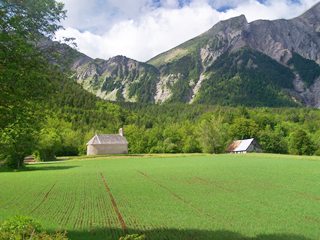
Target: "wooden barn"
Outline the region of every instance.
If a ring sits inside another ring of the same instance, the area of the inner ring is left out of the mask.
[[[230,144],[227,150],[227,152],[232,153],[241,153],[258,152],[262,152],[261,146],[258,143],[254,138],[250,138],[252,139],[237,140]]]
[[[87,144],[87,155],[97,155],[118,154],[127,154],[128,152],[128,143],[126,139],[123,134],[123,129],[119,129],[119,134],[96,134]]]

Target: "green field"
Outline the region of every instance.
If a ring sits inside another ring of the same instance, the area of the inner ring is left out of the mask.
[[[32,166],[28,166],[28,171],[18,172],[0,172],[0,221],[15,215],[23,215],[30,216],[40,221],[47,230],[66,229],[71,239],[117,239],[126,233],[146,233],[148,239],[203,239],[288,240],[320,239],[320,157],[304,157],[249,154],[251,155],[203,155],[144,157],[135,156],[127,158],[102,158],[83,160],[76,160]]]

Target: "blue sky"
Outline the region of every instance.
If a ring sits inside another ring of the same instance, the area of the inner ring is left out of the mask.
[[[292,18],[301,14],[320,0],[89,0],[59,0],[65,3],[68,17],[63,23],[65,30],[59,31],[56,36],[59,40],[63,37],[75,37],[80,51],[96,59],[96,57],[106,59],[116,55],[124,55],[142,61],[146,61],[152,57],[204,32],[210,28],[219,21],[244,14],[249,22],[259,19],[267,19],[271,20],[281,18]]]

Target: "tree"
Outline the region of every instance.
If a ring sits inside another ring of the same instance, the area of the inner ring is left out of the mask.
[[[289,150],[291,154],[302,155],[312,155],[314,154],[316,149],[315,146],[315,145],[311,139],[308,135],[304,130],[298,129],[300,130],[297,130],[290,135],[289,142]]]
[[[146,153],[146,148],[148,141],[148,140],[145,134],[145,130],[144,128],[140,128],[135,125],[126,125],[124,131],[125,131],[125,135],[129,143],[129,152],[132,153]]]
[[[147,132],[148,136],[148,152],[153,153],[162,153],[164,152],[163,141],[163,129],[159,127],[154,127],[150,129],[149,128]]]
[[[315,132],[312,137],[312,141],[316,144],[315,145],[316,150],[315,155],[320,156],[320,130],[319,130]]]
[[[231,126],[230,129],[230,135],[235,139],[244,139],[256,137],[257,134],[259,130],[259,128],[255,121],[251,119],[242,118],[241,116],[241,118],[237,118]]]
[[[22,161],[26,154],[30,154],[33,148],[35,139],[35,132],[37,128],[29,123],[36,120],[33,115],[32,116],[28,110],[28,106],[25,106],[16,117],[16,119],[0,129],[0,159],[5,159],[8,167],[15,168],[20,168],[22,165]]]
[[[37,143],[35,154],[38,160],[42,161],[46,161],[55,160],[55,156],[73,156],[78,155],[80,147],[82,143],[81,134],[73,130],[71,124],[57,117],[51,116],[47,116],[47,120],[41,125],[43,125],[38,135]],[[90,137],[94,136],[92,134]]]
[[[185,122],[181,127],[180,130],[182,137],[183,144],[182,149],[183,152],[186,153],[194,153],[201,152],[201,148],[199,142],[197,138],[196,131],[196,126],[195,126],[189,122]]]
[[[261,146],[264,152],[271,153],[283,153],[281,154],[287,153],[288,150],[287,143],[279,130],[272,130],[270,126],[268,124],[267,126],[264,130],[259,132],[259,143]]]
[[[179,127],[181,127],[177,124],[173,124],[166,126],[163,133],[164,141],[163,140],[164,151],[167,153],[177,153],[182,152],[182,143],[183,145],[182,139],[182,135],[180,131],[179,133]]]
[[[1,88],[0,103],[0,140],[1,158],[5,160],[11,167],[18,168],[22,166],[23,162],[23,158],[26,154],[30,154],[35,143],[34,139],[34,135],[39,129],[39,119],[43,116],[41,112],[37,110],[40,106],[39,102],[53,89],[52,84],[55,77],[59,75],[54,67],[48,63],[46,56],[37,45],[45,38],[51,38],[56,30],[60,28],[59,21],[65,17],[65,12],[63,9],[63,4],[55,2],[54,0],[4,0],[0,2],[0,84]]]
[[[199,140],[201,147],[203,152],[210,153],[221,153],[225,151],[228,138],[227,130],[227,126],[223,122],[223,121],[222,117],[216,117],[212,116],[211,118],[202,120],[200,123],[198,132],[199,132],[198,140]]]

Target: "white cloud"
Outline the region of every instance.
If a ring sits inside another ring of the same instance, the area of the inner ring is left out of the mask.
[[[269,0],[266,4],[262,4],[254,0],[229,0],[225,1],[213,0],[192,0],[189,4],[179,7],[179,0],[161,0],[158,8],[154,7],[151,0],[108,0],[104,1],[100,0],[91,1],[83,0],[64,0],[69,11],[69,18],[64,24],[67,29],[57,32],[57,38],[66,37],[75,37],[80,51],[91,57],[97,57],[106,59],[116,55],[124,55],[128,57],[142,61],[146,61],[152,57],[204,32],[210,28],[216,23],[221,20],[240,15],[244,13],[249,21],[260,19],[292,18],[302,13],[316,3],[319,0],[302,0],[302,4],[293,4],[286,0]],[[225,12],[219,12],[212,7],[220,7],[226,5],[235,7]],[[96,4],[100,1],[100,5]]]
[[[283,18],[288,19],[295,17],[301,14],[314,5],[314,4],[320,0],[305,0],[300,3],[302,4],[294,4],[287,0],[269,0],[266,4],[262,4],[254,0],[249,0],[233,9],[230,10],[222,14],[226,18],[232,17],[237,15],[244,14],[249,22],[260,19],[266,19],[271,20]]]
[[[124,19],[131,18],[135,18],[144,12],[148,12],[151,8],[151,0],[89,0],[58,0],[65,4],[65,9],[67,9],[67,13],[68,17],[63,23],[65,27],[70,27],[81,30],[90,30],[91,32],[100,34],[109,29],[115,23]]]
[[[162,2],[162,6],[166,8],[178,8],[179,6],[179,1],[177,0],[163,0]]]
[[[65,36],[66,37],[75,37],[79,50],[92,57],[107,58],[116,55],[124,55],[142,61],[147,60],[159,53],[167,50],[205,31],[219,20],[219,13],[206,4],[193,4],[195,5],[186,6],[181,9],[173,8],[158,8],[146,14],[135,20],[123,20],[115,24],[107,31],[103,34],[98,35],[88,31],[81,32],[72,27],[65,30],[58,32],[57,37]]]

